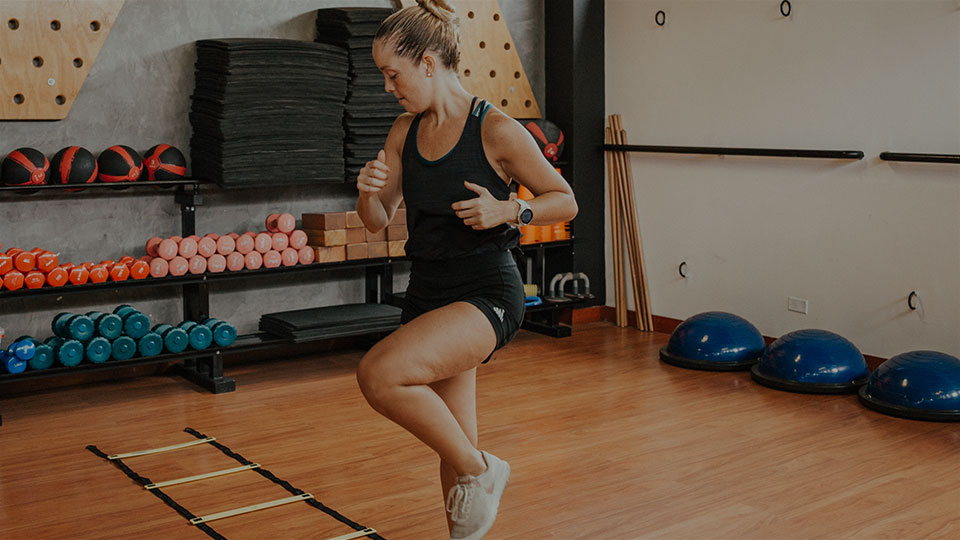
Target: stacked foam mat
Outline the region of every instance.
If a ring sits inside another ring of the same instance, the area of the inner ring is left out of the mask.
[[[348,64],[346,51],[340,47],[318,43],[276,39],[233,39],[203,40],[196,42],[195,86],[190,117],[193,132],[191,143],[193,170],[197,176],[213,180],[224,187],[238,186],[343,182],[344,166],[342,148],[343,134],[342,119],[347,88]]]
[[[261,330],[296,343],[320,339],[361,335],[394,330],[400,326],[401,309],[394,306],[383,304],[347,304],[266,314],[262,315],[259,325]]]
[[[317,33],[316,42],[335,45],[346,48],[349,58],[349,78],[343,123],[345,132],[343,147],[347,181],[355,181],[357,175],[366,162],[376,158],[377,153],[384,145],[388,133],[396,117],[404,112],[394,96],[384,91],[384,79],[373,59],[372,52],[373,39],[381,22],[394,11],[388,8],[332,8],[318,10],[316,24]]]

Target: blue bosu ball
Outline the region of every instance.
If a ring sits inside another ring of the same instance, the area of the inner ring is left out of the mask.
[[[660,350],[660,359],[666,363],[683,368],[713,371],[731,371],[748,369],[757,362],[766,345],[760,331],[746,320],[736,315],[724,312],[705,312],[689,318],[681,323],[674,331],[667,345]]]
[[[869,373],[865,358],[855,345],[841,336],[825,330],[806,329],[788,333],[770,345],[763,354],[759,363],[753,366],[751,375],[756,382],[769,387],[794,392],[823,394],[853,392],[866,383]]]
[[[960,421],[960,358],[939,352],[922,350],[904,353],[891,358],[879,366],[870,377],[867,385],[860,389],[859,398],[865,406],[886,414],[912,419],[942,421]]]

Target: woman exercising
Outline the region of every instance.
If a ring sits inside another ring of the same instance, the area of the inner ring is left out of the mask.
[[[476,368],[517,334],[525,310],[521,276],[509,251],[519,243],[519,225],[546,225],[573,219],[578,210],[571,188],[542,155],[534,140],[519,123],[464,89],[458,78],[458,28],[452,7],[442,0],[418,0],[418,4],[395,12],[381,24],[374,41],[373,57],[385,80],[385,91],[394,95],[407,112],[397,118],[378,156],[359,172],[357,210],[368,231],[380,231],[390,223],[402,199],[406,202],[408,233],[406,251],[412,263],[400,328],[375,345],[361,360],[357,375],[361,390],[372,407],[413,434],[440,456],[440,473],[451,540],[481,539],[493,524],[510,469],[506,462],[478,448],[476,405]],[[531,201],[516,200],[509,187],[514,179],[536,195]]]

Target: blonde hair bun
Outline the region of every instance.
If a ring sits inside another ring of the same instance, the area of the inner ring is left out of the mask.
[[[454,18],[455,10],[446,0],[416,0],[420,7],[426,10],[436,17],[445,22],[450,22]]]

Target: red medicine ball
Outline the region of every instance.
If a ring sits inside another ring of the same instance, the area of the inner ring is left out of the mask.
[[[557,161],[562,153],[564,146],[564,139],[563,134],[559,127],[548,120],[536,119],[535,120],[525,121],[524,126],[534,137],[544,156],[551,161]]]
[[[2,162],[1,174],[4,185],[13,186],[39,185],[46,182],[47,174],[50,164],[45,155],[34,148],[25,147],[14,150]]]
[[[186,161],[184,156],[180,150],[170,145],[164,144],[158,144],[144,152],[143,170],[141,180],[176,180],[184,177],[186,173]]]
[[[142,160],[136,151],[129,147],[122,145],[115,145],[103,151],[98,158],[99,178],[101,182],[115,182],[138,181],[142,171]]]
[[[78,146],[70,146],[60,150],[54,157],[51,163],[52,172],[49,179],[50,184],[83,184],[95,182],[98,174],[97,160],[89,150]]]

